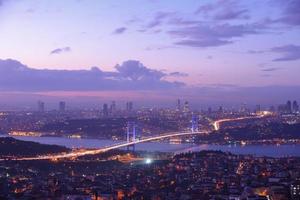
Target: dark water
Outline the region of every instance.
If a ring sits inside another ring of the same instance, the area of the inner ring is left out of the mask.
[[[300,156],[300,145],[291,144],[283,145],[248,145],[244,146],[236,145],[217,145],[203,144],[199,145],[191,144],[172,144],[165,142],[158,141],[156,142],[150,142],[138,144],[136,146],[136,150],[151,151],[172,152],[176,153],[192,151],[211,150],[220,150],[226,152],[230,152],[236,154],[250,154],[258,156],[270,156],[274,157],[291,156]],[[71,148],[77,148],[81,147],[88,148],[97,148],[107,146],[114,144],[121,143],[122,141],[105,140],[91,139],[80,139],[57,137],[29,137],[15,136],[14,138],[21,140],[38,142],[44,144],[53,144],[65,146]]]

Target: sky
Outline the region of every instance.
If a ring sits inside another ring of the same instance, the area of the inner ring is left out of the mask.
[[[9,103],[34,102],[38,99],[52,100],[63,99],[70,101],[80,101],[76,97],[83,100],[106,101],[117,99],[145,102],[166,103],[178,98],[184,98],[194,102],[198,105],[203,104],[239,103],[243,102],[268,104],[284,101],[288,98],[300,99],[300,95],[296,91],[300,89],[300,0],[294,0],[184,0],[63,0],[0,0],[0,107]]]

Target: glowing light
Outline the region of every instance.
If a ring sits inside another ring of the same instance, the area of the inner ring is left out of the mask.
[[[151,158],[147,158],[145,161],[146,164],[151,164],[152,163],[152,159]]]

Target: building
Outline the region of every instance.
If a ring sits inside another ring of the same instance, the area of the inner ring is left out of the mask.
[[[255,112],[258,113],[261,111],[261,106],[260,105],[256,105],[256,107]]]
[[[66,108],[66,102],[62,101],[60,102],[59,103],[59,112],[65,112]]]
[[[296,101],[293,102],[293,106],[292,103],[289,99],[286,104],[283,104],[278,106],[278,112],[281,113],[285,114],[289,114],[295,111],[293,110],[296,109],[297,109],[298,105]]]
[[[189,106],[189,102],[187,101],[185,101],[183,111],[185,112],[189,112],[190,110]]]
[[[127,102],[126,105],[126,110],[129,112],[133,110],[133,102]]]
[[[219,115],[220,114],[223,114],[224,112],[223,107],[221,105],[218,110]]]
[[[290,187],[290,194],[292,199],[294,200],[298,199],[296,200],[300,199],[300,180],[296,180],[298,181],[293,182]]]
[[[114,101],[113,100],[110,106],[110,110],[111,114],[114,114],[116,111],[116,102]]]
[[[245,113],[248,112],[247,105],[246,103],[242,103],[241,108],[240,106],[240,111],[241,113]]]
[[[108,106],[106,103],[104,104],[103,105],[103,111],[102,109],[103,113],[103,116],[107,117],[109,115]]]
[[[298,101],[293,101],[292,109],[293,113],[297,113],[299,110],[299,106],[297,102]]]
[[[177,101],[177,105],[176,108],[179,112],[181,109],[181,102],[179,98]]]
[[[291,101],[287,101],[286,106],[286,111],[287,113],[291,113],[292,111],[292,105]]]
[[[45,110],[45,103],[41,101],[38,101],[38,112],[44,112]]]

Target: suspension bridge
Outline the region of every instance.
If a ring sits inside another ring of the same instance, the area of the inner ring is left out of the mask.
[[[199,131],[195,121],[197,121],[193,116],[192,121],[192,125],[190,131],[184,132],[175,132],[162,134],[158,136],[153,136],[145,138],[137,139],[136,136],[136,125],[131,122],[128,123],[127,128],[127,138],[126,142],[121,143],[95,149],[85,149],[68,152],[61,153],[57,154],[46,155],[42,155],[34,157],[23,157],[11,159],[9,160],[17,160],[21,161],[30,160],[50,160],[69,159],[89,155],[94,155],[106,152],[112,150],[127,147],[133,146],[137,144],[147,142],[169,138],[183,136],[202,134],[209,134],[211,131]],[[225,122],[241,120],[253,118],[260,118],[263,116],[254,116],[250,117],[243,117],[227,119],[221,119],[214,122],[213,123],[214,130],[219,130],[221,123]],[[6,160],[8,159],[0,159],[0,161]]]

